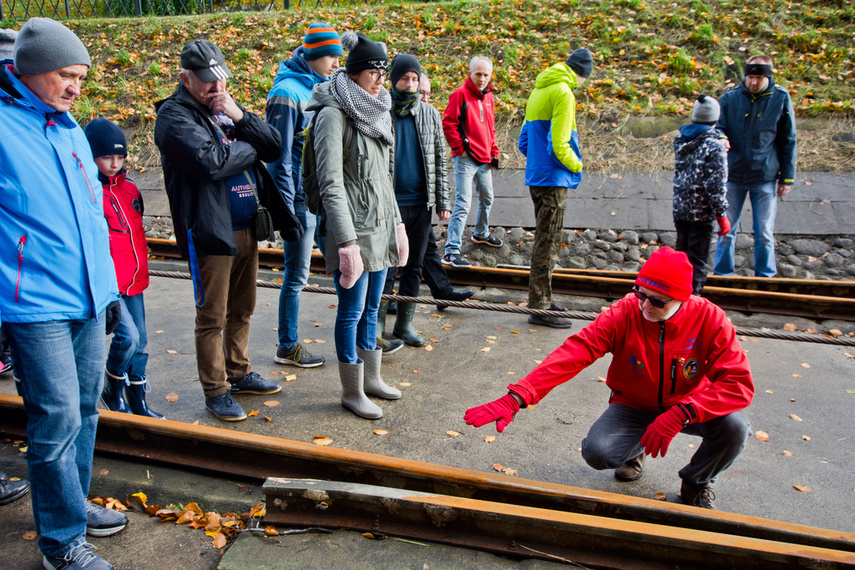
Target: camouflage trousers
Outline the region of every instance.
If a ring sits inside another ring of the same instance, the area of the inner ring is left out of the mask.
[[[566,206],[567,188],[554,186],[530,186],[529,191],[534,204],[536,220],[535,237],[530,269],[528,306],[531,308],[548,309],[552,302],[552,288],[551,283],[553,270],[557,261],[563,231]]]

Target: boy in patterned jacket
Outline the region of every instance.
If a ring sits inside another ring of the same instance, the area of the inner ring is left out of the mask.
[[[724,236],[732,228],[726,215],[727,205],[727,152],[723,144],[722,136],[715,128],[720,112],[719,104],[714,98],[699,94],[693,108],[692,123],[680,128],[680,134],[674,139],[675,162],[673,208],[673,215],[677,236],[675,250],[686,252],[693,267],[693,294],[700,294],[707,279],[708,260],[714,219],[718,222],[720,229],[717,236]]]
[[[145,350],[147,343],[143,294],[149,283],[148,253],[142,217],[144,211],[142,196],[135,184],[126,178],[124,164],[127,153],[125,136],[119,127],[107,119],[99,118],[88,123],[84,131],[90,145],[103,187],[103,206],[109,232],[110,248],[119,287],[122,313],[120,324],[115,330],[106,361],[106,373],[101,402],[108,410],[157,418],[165,417],[147,407],[145,396],[148,387],[145,373],[148,355]]]

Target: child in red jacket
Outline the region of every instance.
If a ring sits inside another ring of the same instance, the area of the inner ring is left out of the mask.
[[[84,131],[90,144],[103,186],[103,207],[109,230],[111,255],[114,263],[120,293],[121,321],[113,336],[106,363],[106,377],[101,402],[109,410],[158,418],[165,417],[146,406],[145,395],[148,387],[145,372],[148,356],[145,350],[147,343],[143,294],[149,283],[148,254],[142,218],[144,208],[142,197],[136,185],[126,179],[124,163],[127,154],[125,137],[119,127],[107,119],[99,118],[88,123]]]

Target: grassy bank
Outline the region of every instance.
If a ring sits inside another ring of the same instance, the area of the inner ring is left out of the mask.
[[[95,63],[75,112],[82,122],[97,116],[109,117],[137,133],[132,147],[146,163],[151,152],[150,133],[155,116],[153,102],[170,94],[176,82],[180,49],[188,40],[204,36],[222,47],[235,78],[230,85],[237,102],[261,114],[279,62],[299,44],[308,23],[326,20],[340,31],[356,30],[388,43],[391,53],[407,52],[417,54],[434,83],[434,105],[443,106],[452,90],[463,81],[471,55],[486,54],[495,61],[494,85],[503,150],[508,164],[519,164],[520,158],[514,151],[513,129],[522,123],[525,101],[537,74],[551,64],[563,60],[572,49],[587,45],[595,54],[595,73],[576,96],[587,168],[666,168],[672,163],[671,136],[657,131],[642,139],[632,127],[642,117],[663,117],[662,125],[674,125],[673,117],[687,117],[697,93],[719,95],[739,82],[745,57],[761,51],[774,57],[776,81],[791,92],[800,124],[813,126],[800,137],[800,169],[855,170],[855,141],[853,137],[853,94],[855,90],[855,10],[848,0],[789,2],[766,0],[678,0],[672,1],[606,0],[494,0],[489,2],[462,0],[450,3],[396,3],[194,17],[75,21],[69,23],[86,41]]]

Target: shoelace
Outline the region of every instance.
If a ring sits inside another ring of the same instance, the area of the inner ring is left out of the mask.
[[[694,506],[705,508],[709,507],[715,499],[715,493],[708,487],[701,490],[696,496],[694,500]]]
[[[98,557],[91,551],[97,548],[87,542],[85,542],[68,551],[68,552],[60,558],[66,562],[79,564],[83,568],[95,561]]]

